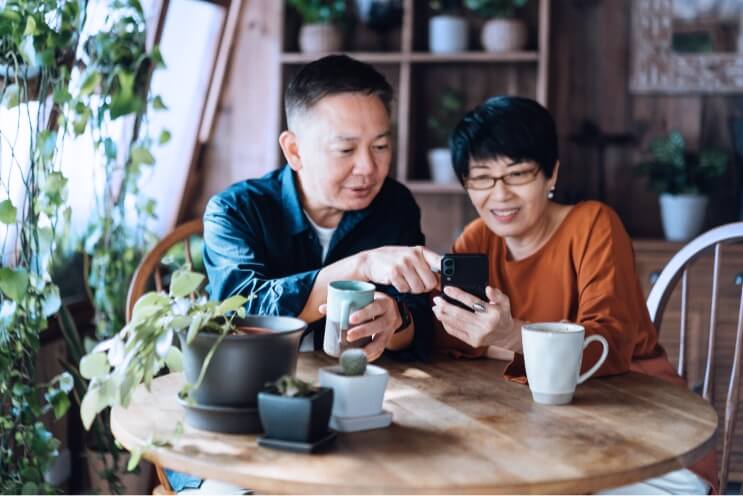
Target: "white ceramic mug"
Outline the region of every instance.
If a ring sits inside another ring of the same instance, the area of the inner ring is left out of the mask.
[[[327,312],[323,346],[324,352],[337,358],[347,347],[363,347],[372,340],[368,337],[351,342],[347,342],[346,335],[351,326],[349,322],[350,315],[374,301],[375,284],[361,281],[347,280],[343,281],[334,281],[329,283],[327,291]]]
[[[607,340],[602,336],[594,335],[584,339],[585,331],[583,326],[570,323],[552,322],[548,323],[535,323],[522,326],[522,342],[527,378],[534,402],[552,405],[566,404],[571,402],[577,384],[581,384],[593,375],[605,361],[608,355],[609,347]],[[583,351],[593,341],[601,342],[603,349],[601,357],[586,373],[580,374]]]

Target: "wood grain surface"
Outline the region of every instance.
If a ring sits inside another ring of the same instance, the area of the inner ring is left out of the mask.
[[[184,380],[180,373],[156,378],[149,393],[141,386],[128,409],[113,408],[111,423],[114,436],[128,449],[144,449],[144,458],[170,468],[238,484],[263,492],[314,493],[580,493],[630,483],[690,465],[711,447],[718,422],[716,413],[705,401],[687,390],[638,373],[592,380],[578,387],[573,403],[566,406],[544,406],[533,403],[528,387],[503,380],[504,362],[492,360],[455,361],[442,356],[427,364],[407,364],[381,361],[391,375],[383,407],[394,414],[393,426],[381,430],[342,434],[329,452],[307,456],[257,447],[256,437],[210,433],[185,426],[183,435],[175,435],[177,422],[183,419],[183,411],[176,401],[176,393]],[[332,359],[316,352],[301,354],[297,374],[316,381],[318,367],[332,364]],[[165,441],[167,446],[154,446]]]

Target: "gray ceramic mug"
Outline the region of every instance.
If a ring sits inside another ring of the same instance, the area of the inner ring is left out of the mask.
[[[375,289],[374,285],[368,282],[349,280],[342,280],[329,283],[327,293],[327,308],[325,329],[323,345],[323,350],[329,355],[337,357],[348,347],[362,347],[370,342],[372,338],[364,338],[350,342],[345,337],[350,327],[349,320],[350,315],[373,302]]]

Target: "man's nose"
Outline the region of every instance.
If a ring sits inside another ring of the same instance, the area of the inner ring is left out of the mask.
[[[365,148],[360,148],[355,161],[354,168],[354,173],[362,175],[368,175],[373,173],[376,168],[376,164],[374,160],[373,156],[370,150]]]

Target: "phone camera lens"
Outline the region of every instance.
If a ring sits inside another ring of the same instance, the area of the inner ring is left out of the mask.
[[[445,276],[450,277],[454,275],[454,271],[453,267],[449,266],[445,266],[445,267],[443,272]]]

